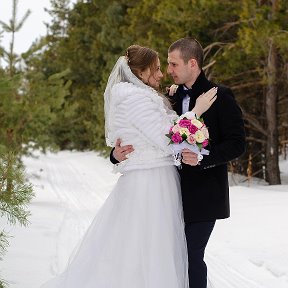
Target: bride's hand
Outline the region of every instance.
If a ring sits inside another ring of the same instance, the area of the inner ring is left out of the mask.
[[[192,112],[193,112],[199,117],[205,112],[209,109],[216,99],[217,97],[217,87],[213,87],[205,93],[204,93],[197,98],[195,106],[192,110]]]

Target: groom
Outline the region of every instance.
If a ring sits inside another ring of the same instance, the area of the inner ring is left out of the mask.
[[[194,107],[197,97],[211,88],[218,86],[217,99],[210,108],[202,116],[206,125],[209,129],[210,139],[209,155],[205,157],[198,166],[197,155],[185,149],[182,154],[182,169],[180,170],[182,195],[189,264],[189,283],[191,288],[207,288],[207,269],[204,259],[205,249],[217,219],[228,218],[230,214],[227,163],[245,152],[245,134],[241,111],[234,98],[232,91],[228,88],[214,84],[207,79],[202,69],[203,61],[203,50],[199,42],[192,38],[182,38],[173,43],[168,49],[168,72],[179,86],[176,92],[172,97],[171,102],[175,111],[180,115],[190,110]],[[127,154],[133,151],[133,147],[129,145],[121,147],[118,140],[115,149],[111,151],[110,158],[114,164],[125,159]]]

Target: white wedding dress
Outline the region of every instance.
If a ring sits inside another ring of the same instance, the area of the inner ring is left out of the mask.
[[[93,221],[77,252],[64,272],[44,285],[42,288],[188,288],[188,273],[187,254],[183,220],[179,178],[177,170],[173,164],[173,158],[168,144],[169,140],[165,135],[168,131],[175,114],[169,112],[164,104],[162,99],[155,90],[140,88],[130,83],[118,83],[113,87],[112,92],[110,115],[109,138],[113,142],[120,136],[124,145],[128,143],[134,146],[135,151],[130,154],[129,158],[115,168],[122,173],[115,187]]]

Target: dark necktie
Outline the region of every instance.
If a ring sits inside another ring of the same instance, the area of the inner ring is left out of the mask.
[[[179,96],[182,101],[186,96],[192,97],[193,94],[192,89],[186,89],[186,86],[184,86],[184,85],[180,87],[179,92]],[[183,88],[185,87],[185,89]]]

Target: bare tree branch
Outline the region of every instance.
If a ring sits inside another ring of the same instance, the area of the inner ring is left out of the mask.
[[[249,124],[255,128],[255,129],[266,137],[267,137],[267,133],[266,130],[256,118],[250,114],[249,114],[244,111],[243,110],[243,115],[245,120],[247,120]]]

